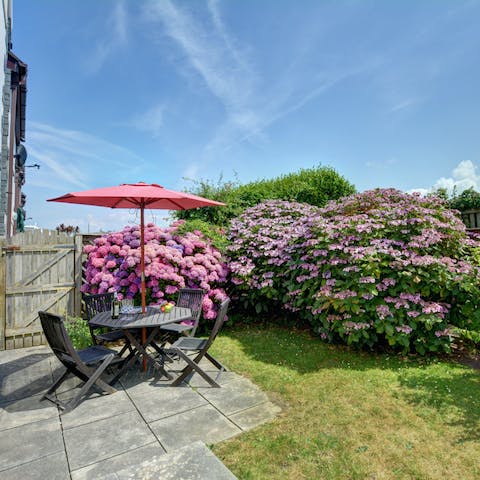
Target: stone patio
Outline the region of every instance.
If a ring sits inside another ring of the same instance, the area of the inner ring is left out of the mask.
[[[118,392],[109,396],[93,393],[72,412],[60,415],[57,407],[48,401],[40,401],[41,396],[63,369],[47,347],[34,347],[25,349],[0,352],[0,476],[3,480],[34,479],[50,480],[125,479],[194,479],[224,480],[236,478],[206,446],[225,440],[274,418],[281,409],[268,400],[267,396],[248,380],[232,372],[223,372],[218,379],[222,389],[211,388],[201,377],[194,375],[188,384],[178,387],[169,387],[169,381],[155,381],[149,372],[143,373],[138,366],[127,373],[117,385]],[[63,400],[73,394],[78,382],[72,379],[64,384],[58,394]],[[214,367],[207,360],[203,365],[206,370],[215,371]],[[175,371],[182,369],[180,364],[174,366]]]

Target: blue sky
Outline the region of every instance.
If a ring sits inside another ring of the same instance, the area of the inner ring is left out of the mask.
[[[26,145],[30,163],[40,163],[40,170],[27,169],[27,222],[50,228],[62,223],[77,225],[85,232],[119,228],[138,219],[135,211],[46,203],[45,199],[73,191],[139,181],[159,183],[172,190],[192,186],[185,178],[217,180],[219,176],[244,182],[271,177],[320,164],[333,167],[360,191],[377,187],[395,187],[407,191],[437,186],[480,187],[477,165],[480,160],[480,62],[480,1],[405,1],[235,0],[145,1],[83,0],[79,2],[14,0],[13,51],[29,65]],[[160,223],[167,213],[155,210],[146,216]]]

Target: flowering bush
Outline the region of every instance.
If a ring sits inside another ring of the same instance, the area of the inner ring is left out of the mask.
[[[228,273],[227,265],[222,261],[221,253],[210,245],[199,231],[188,232],[180,236],[176,230],[184,223],[180,221],[167,228],[161,228],[150,223],[145,226],[144,236],[145,240],[145,275],[147,300],[147,304],[158,304],[166,300],[174,300],[179,289],[185,287],[202,289],[207,292],[203,301],[203,317],[209,320],[216,317],[217,306],[227,297],[222,285],[226,281]],[[84,252],[89,255],[86,264],[86,282],[82,287],[82,292],[91,293],[118,292],[119,298],[132,298],[140,301],[141,269],[140,227],[127,226],[120,232],[107,234],[94,240],[94,245],[85,245]]]
[[[320,211],[321,215],[304,221],[308,228],[303,238],[297,238],[291,255],[289,289],[286,307],[309,319],[322,338],[329,340],[340,340],[361,346],[374,347],[385,345],[404,351],[448,351],[451,342],[450,325],[476,329],[480,328],[479,307],[479,268],[469,261],[472,248],[479,244],[467,237],[463,223],[439,198],[405,194],[394,189],[379,190],[358,194],[330,203]]]
[[[282,300],[286,292],[285,276],[288,272],[287,264],[291,259],[288,252],[288,244],[303,234],[306,228],[303,219],[319,211],[317,207],[299,203],[276,200],[262,203],[248,209],[239,217],[232,221],[229,236],[231,243],[227,248],[231,273],[231,280],[235,286],[235,293],[242,298],[244,308],[253,306],[258,313],[265,310]]]

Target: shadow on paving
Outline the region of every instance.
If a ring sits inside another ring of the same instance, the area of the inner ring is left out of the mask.
[[[0,403],[10,402],[41,393],[45,391],[50,385],[52,381],[51,371],[49,361],[50,353],[34,353],[26,356],[14,358],[4,363],[0,363]]]

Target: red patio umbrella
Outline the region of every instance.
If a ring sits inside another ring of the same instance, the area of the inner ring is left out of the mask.
[[[78,192],[69,193],[59,197],[46,200],[50,201],[118,208],[131,208],[140,209],[141,283],[142,313],[145,313],[146,307],[145,269],[144,250],[144,209],[184,210],[208,206],[222,206],[226,204],[191,194],[169,190],[157,184],[148,184],[141,182],[132,184],[122,184],[118,186],[106,187]]]
[[[50,201],[118,208],[131,208],[140,209],[140,221],[141,269],[141,290],[142,314],[146,311],[145,261],[144,256],[144,209],[184,210],[208,206],[221,206],[225,204],[191,194],[169,190],[157,184],[147,184],[142,182],[131,184],[122,184],[118,186],[100,188],[78,192],[69,193],[59,197],[46,200]],[[144,331],[142,336],[146,336]]]

